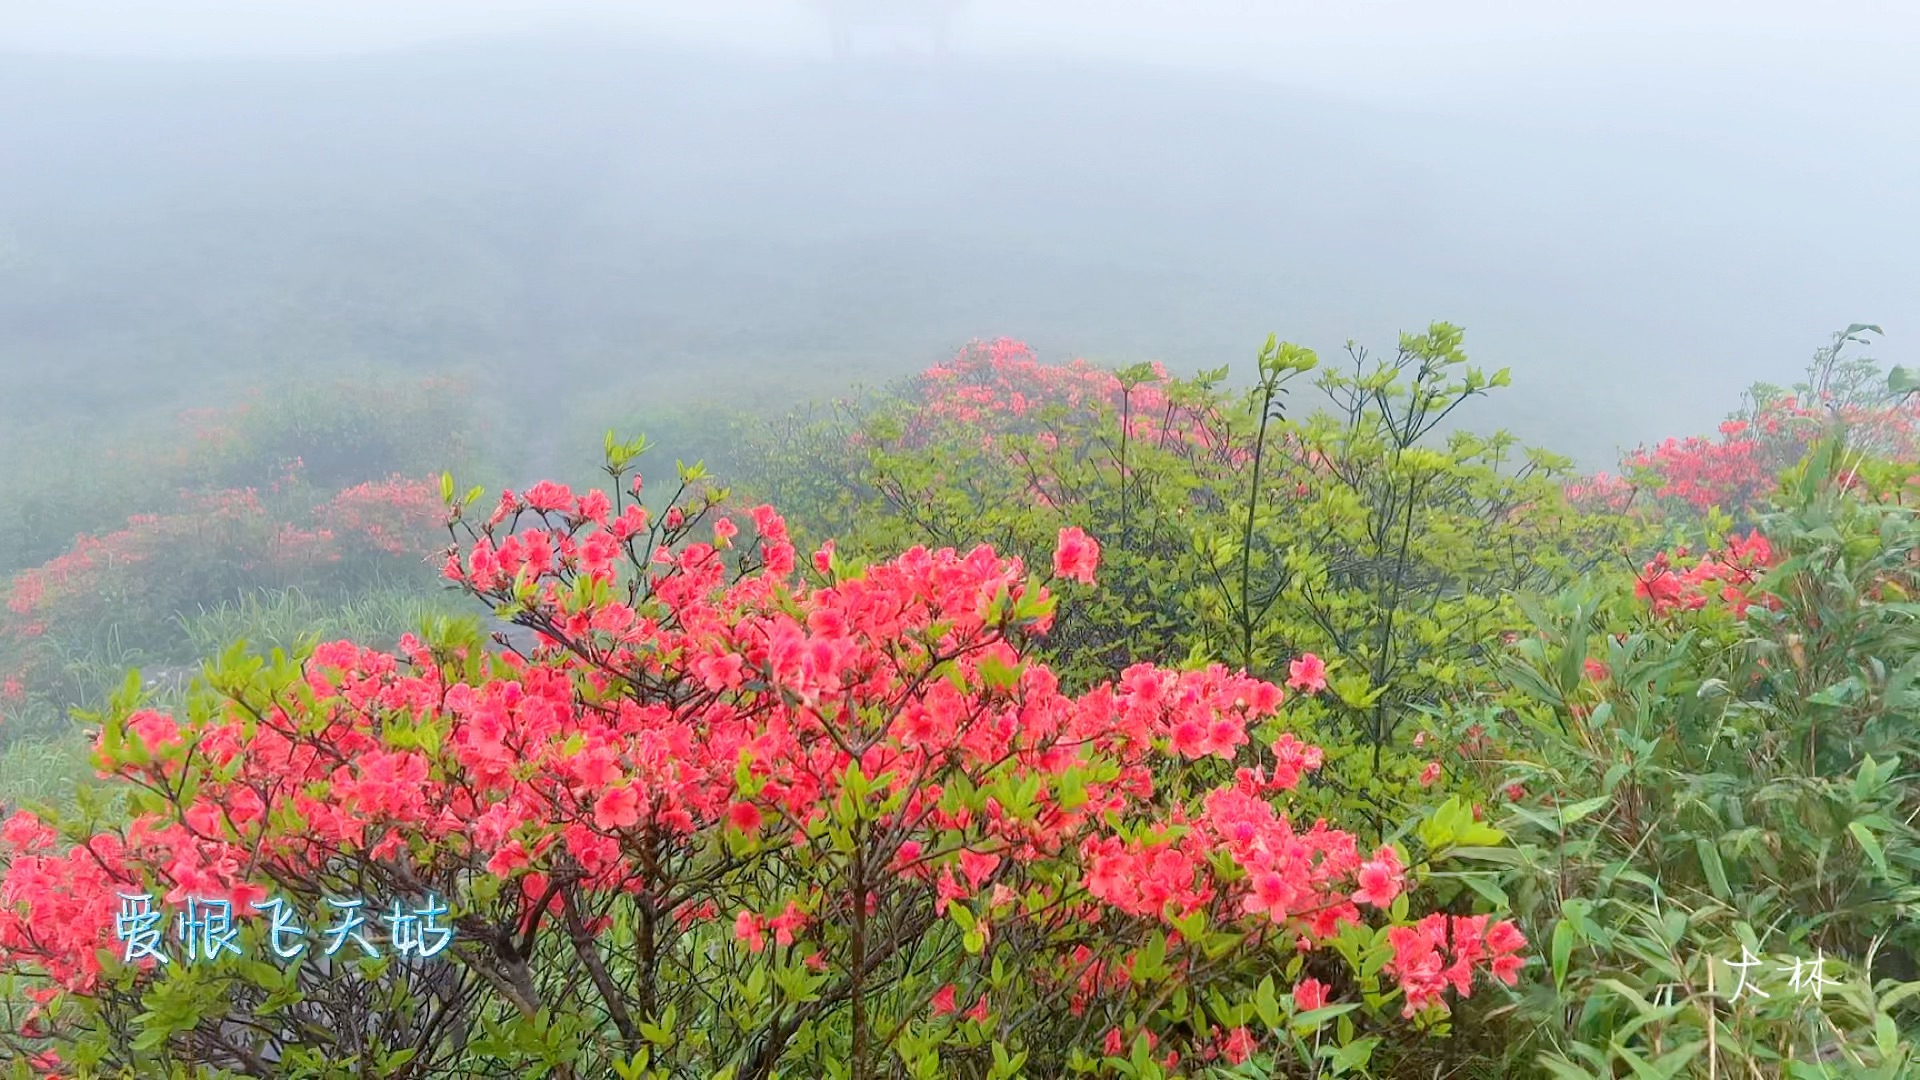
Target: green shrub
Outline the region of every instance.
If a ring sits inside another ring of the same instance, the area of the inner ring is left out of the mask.
[[[1324,373],[1317,383],[1337,409],[1295,420],[1282,408],[1289,383],[1319,364],[1312,351],[1270,340],[1259,356],[1257,385],[1244,395],[1223,390],[1224,369],[1182,381],[1149,364],[1113,372],[1083,364],[1045,365],[1014,341],[980,343],[903,389],[768,444],[756,456],[761,471],[814,477],[813,487],[795,483],[798,531],[824,521],[844,550],[864,554],[920,543],[961,548],[984,542],[1043,566],[1061,528],[1081,527],[1103,544],[1102,588],[1064,614],[1045,646],[1049,660],[1072,685],[1089,685],[1142,660],[1177,656],[1192,665],[1215,659],[1280,682],[1295,677],[1277,658],[1311,652],[1328,659],[1333,697],[1299,711],[1300,732],[1328,746],[1327,807],[1360,798],[1382,825],[1413,792],[1428,761],[1409,744],[1417,712],[1486,684],[1501,637],[1526,625],[1514,596],[1574,581],[1635,536],[1631,521],[1574,509],[1563,496],[1567,461],[1519,447],[1506,435],[1435,434],[1463,404],[1505,383],[1468,365],[1457,328],[1437,323],[1379,363],[1351,346],[1352,371]]]
[[[1535,986],[1514,1020],[1516,1068],[1544,1064],[1555,1076],[1673,1075],[1906,1076],[1913,1067],[1917,947],[1913,902],[1920,899],[1920,793],[1911,770],[1920,759],[1920,612],[1910,600],[1920,588],[1920,526],[1911,510],[1872,498],[1850,479],[1858,463],[1834,435],[1787,478],[1785,503],[1762,519],[1757,539],[1736,537],[1683,572],[1684,558],[1656,560],[1635,579],[1622,575],[1564,594],[1537,612],[1539,635],[1523,638],[1508,673],[1515,707],[1500,724],[1523,760],[1485,763],[1491,782],[1518,781],[1532,794],[1510,807],[1504,824],[1519,846],[1505,886],[1535,940],[1548,944],[1550,978]],[[1792,983],[1791,964],[1808,976],[1817,960],[1834,984],[1822,997]]]

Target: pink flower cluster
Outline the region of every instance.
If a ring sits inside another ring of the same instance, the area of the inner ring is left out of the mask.
[[[1029,345],[1006,337],[967,345],[950,362],[927,369],[920,377],[914,399],[921,405],[904,441],[911,446],[925,445],[936,433],[950,433],[960,429],[978,433],[990,447],[997,436],[1018,433],[1032,434],[1048,452],[1060,445],[1048,423],[1063,412],[1066,423],[1083,422],[1095,416],[1126,417],[1130,439],[1232,453],[1218,417],[1188,404],[1178,404],[1168,395],[1169,372],[1158,361],[1150,365],[1152,378],[1128,390],[1120,375],[1079,358],[1065,364],[1042,363]]]
[[[382,481],[369,481],[341,491],[315,513],[315,519],[326,523],[329,536],[352,535],[379,552],[394,556],[424,556],[431,546],[429,539],[443,517],[441,502],[431,483],[394,475]]]
[[[1565,489],[1565,497],[1572,506],[1586,513],[1622,514],[1630,507],[1637,490],[1629,480],[1603,472],[1568,483]]]
[[[1911,399],[1879,407],[1837,402],[1829,393],[1807,404],[1790,395],[1753,408],[1746,416],[1721,423],[1717,437],[1670,438],[1653,447],[1636,449],[1623,459],[1624,468],[1649,472],[1657,485],[1650,491],[1656,498],[1679,500],[1699,513],[1717,507],[1737,514],[1756,506],[1768,496],[1779,473],[1798,462],[1816,437],[1832,422],[1846,426],[1851,446],[1881,457],[1910,461],[1920,454],[1920,401]],[[1569,489],[1570,499],[1604,504],[1620,495],[1620,483],[1602,474]]]
[[[1659,478],[1659,487],[1653,492],[1657,497],[1679,499],[1702,513],[1715,507],[1738,510],[1753,505],[1765,495],[1773,483],[1774,471],[1763,459],[1759,442],[1750,436],[1741,422],[1723,424],[1719,441],[1691,435],[1683,440],[1670,438],[1649,449],[1635,450],[1623,462],[1629,468],[1649,470]]]
[[[920,377],[919,398],[925,403],[929,419],[973,425],[1002,426],[1033,415],[1052,405],[1075,411],[1092,408],[1118,408],[1123,390],[1122,381],[1112,372],[1080,359],[1064,365],[1042,363],[1029,345],[1009,338],[970,342],[949,363],[928,368]],[[1148,384],[1135,390],[1135,404],[1144,419],[1166,408],[1165,393]],[[1166,379],[1164,366],[1154,365],[1156,380]]]
[[[1755,594],[1754,585],[1777,560],[1768,539],[1756,530],[1743,537],[1729,538],[1725,551],[1708,551],[1684,569],[1677,569],[1666,551],[1658,553],[1642,569],[1636,579],[1635,596],[1649,603],[1655,615],[1679,610],[1697,610],[1706,606],[1710,595],[1716,596],[1733,610],[1736,617],[1743,617],[1755,602],[1777,607],[1776,598]],[[1683,547],[1675,555],[1683,560],[1689,554]]]
[[[1416,925],[1389,928],[1388,938],[1394,952],[1385,969],[1399,980],[1406,997],[1402,1013],[1409,1017],[1440,1003],[1442,995],[1449,986],[1461,997],[1470,997],[1476,965],[1484,965],[1493,977],[1512,987],[1525,960],[1516,953],[1527,945],[1524,937],[1512,922],[1503,920],[1490,926],[1488,916],[1449,916],[1436,913],[1421,919]]]

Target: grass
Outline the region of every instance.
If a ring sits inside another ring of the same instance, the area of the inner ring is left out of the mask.
[[[219,654],[239,639],[257,650],[295,650],[303,641],[347,638],[378,647],[392,647],[403,633],[417,629],[433,617],[462,613],[464,607],[452,594],[440,595],[388,585],[340,602],[315,598],[295,589],[257,592],[177,619],[183,640],[168,653],[209,657]],[[0,749],[0,810],[31,803],[45,803],[71,810],[75,785],[93,782],[89,741],[65,718],[35,714]],[[83,674],[103,692],[119,685],[127,669],[148,658],[136,650],[109,647],[91,656],[76,653],[71,659],[89,669]],[[143,670],[152,704],[164,709],[175,703],[198,670],[197,665],[172,665]]]
[[[96,783],[90,762],[90,745],[78,732],[63,736],[14,742],[0,750],[0,807],[7,810],[23,804],[49,804],[66,813],[74,808],[74,790],[78,785]]]
[[[238,640],[259,651],[282,650],[293,653],[303,641],[349,639],[372,647],[391,648],[404,633],[416,631],[433,617],[471,613],[472,608],[450,593],[437,594],[397,585],[381,586],[342,601],[315,598],[297,588],[255,592],[178,620],[187,645],[196,656],[218,656]]]

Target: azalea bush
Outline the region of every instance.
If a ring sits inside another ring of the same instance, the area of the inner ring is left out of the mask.
[[[283,482],[291,467],[322,500],[332,492],[395,475],[426,478],[450,467],[473,469],[484,467],[476,445],[486,429],[467,392],[457,383],[382,378],[284,386],[251,392],[231,405],[190,410],[155,424],[110,433],[34,432],[9,441],[9,469],[0,474],[0,577],[41,565],[69,550],[79,536],[101,536],[118,530],[130,516],[178,512],[183,500],[248,489],[264,492]]]
[[[117,530],[77,537],[62,555],[16,574],[0,587],[0,718],[0,740],[58,731],[66,707],[95,707],[131,666],[195,665],[204,653],[182,628],[204,610],[242,603],[264,591],[298,589],[307,597],[339,604],[382,588],[431,586],[427,559],[434,550],[441,519],[438,494],[430,480],[394,476],[364,483],[327,495],[314,491],[295,462],[269,487],[185,493],[166,512],[132,516]]]
[[[1364,843],[1331,821],[1296,819],[1289,802],[1322,755],[1285,729],[1286,691],[1216,664],[1181,670],[1131,664],[1115,679],[1069,693],[1038,651],[1059,622],[1057,586],[1089,587],[1107,569],[1098,541],[1065,527],[1036,573],[986,547],[925,549],[865,564],[823,548],[804,560],[770,507],[739,514],[691,475],[651,514],[629,469],[636,447],[608,441],[612,490],[577,493],[552,483],[501,496],[483,521],[478,491],[452,503],[448,581],[532,634],[529,644],[490,647],[471,623],[442,623],[390,654],[344,641],[269,659],[231,651],[177,715],[121,699],[100,734],[95,760],[114,783],[68,818],[22,811],[4,824],[0,961],[33,1006],[4,1037],[16,1060],[42,1072],[201,1069],[274,1076],[1272,1075],[1433,1068],[1448,1040],[1380,1041],[1385,1032],[1448,1034],[1452,1004],[1517,980],[1527,961],[1523,934],[1489,908],[1418,912],[1420,883],[1460,849],[1499,847],[1501,835],[1451,804],[1400,843]],[[275,924],[253,906],[277,898],[313,926],[346,894],[442,914],[452,945],[432,959],[401,937],[339,952],[274,959]],[[114,934],[125,894],[232,904],[246,955],[199,963],[127,960]]]
[[[1629,452],[1622,461],[1623,479],[1603,475],[1583,483],[1576,493],[1587,498],[1616,496],[1624,486],[1646,492],[1653,510],[1686,522],[1703,521],[1718,512],[1731,522],[1750,526],[1765,509],[1780,475],[1798,463],[1833,422],[1846,425],[1855,448],[1879,460],[1913,460],[1920,455],[1920,405],[1889,384],[1888,375],[1869,357],[1847,354],[1850,346],[1867,344],[1869,334],[1880,334],[1879,327],[1854,323],[1815,353],[1804,379],[1788,388],[1759,382],[1748,389],[1739,408],[1719,427],[1718,437],[1694,436],[1674,438]]]
[[[843,548],[870,553],[914,543],[958,545],[986,542],[1030,561],[1043,558],[1060,527],[1083,528],[1103,545],[1102,588],[1065,611],[1043,648],[1071,686],[1112,678],[1135,662],[1174,657],[1191,664],[1218,662],[1276,681],[1294,678],[1292,659],[1306,652],[1325,659],[1312,681],[1333,690],[1287,718],[1296,733],[1326,745],[1330,767],[1310,796],[1327,812],[1364,807],[1378,832],[1410,806],[1434,800],[1417,782],[1431,757],[1411,745],[1418,711],[1487,685],[1502,637],[1526,625],[1514,596],[1574,581],[1629,544],[1640,526],[1630,518],[1568,501],[1569,462],[1519,446],[1505,434],[1440,433],[1464,406],[1507,382],[1470,365],[1459,328],[1437,323],[1380,360],[1350,346],[1347,370],[1326,370],[1312,351],[1270,339],[1260,352],[1251,390],[1228,392],[1223,369],[1180,380],[1151,363],[1111,372],[1082,362],[1047,365],[1017,341],[978,342],[864,413],[837,412],[812,444],[788,435],[781,448],[812,460],[842,447],[831,481],[801,505],[828,507]],[[1286,411],[1292,383],[1311,376],[1333,407],[1301,418]]]
[[[438,543],[439,502],[430,478],[451,464],[473,463],[476,423],[466,391],[445,380],[376,379],[256,391],[234,406],[190,411],[165,431],[137,431],[106,439],[36,441],[22,466],[0,480],[0,742],[66,735],[70,710],[96,708],[133,666],[169,686],[205,655],[192,624],[211,611],[230,627],[233,614],[292,599],[304,608],[357,604],[433,592],[433,573],[424,561]]]

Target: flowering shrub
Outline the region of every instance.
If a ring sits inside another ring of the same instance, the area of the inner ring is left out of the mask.
[[[316,520],[327,524],[329,532],[342,539],[346,556],[421,557],[422,539],[441,523],[440,506],[433,487],[429,482],[395,475],[382,480],[365,482],[338,492],[314,514]]]
[[[1700,514],[1716,508],[1746,509],[1757,504],[1770,490],[1777,470],[1768,467],[1760,442],[1746,422],[1734,420],[1721,424],[1719,441],[1690,435],[1684,439],[1669,438],[1650,449],[1642,448],[1628,454],[1623,466],[1631,472],[1654,476],[1651,486],[1655,498],[1677,500]]]
[[[93,631],[164,619],[208,590],[295,585],[316,597],[277,616],[290,659],[228,654],[182,702],[116,701],[95,747],[105,788],[0,821],[0,969],[18,978],[1,1044],[21,1075],[222,1071],[257,1076],[936,1076],[1559,1075],[1906,1075],[1920,1024],[1920,937],[1907,924],[1920,848],[1912,770],[1920,647],[1911,619],[1920,555],[1904,404],[1837,362],[1790,391],[1762,392],[1713,439],[1670,441],[1629,462],[1628,476],[1566,480],[1564,462],[1495,436],[1429,434],[1462,403],[1505,381],[1467,366],[1458,329],[1407,335],[1390,359],[1319,376],[1335,412],[1294,419],[1282,391],[1318,357],[1272,340],[1246,397],[1157,369],[1043,365],[1015,342],[981,343],[781,466],[823,542],[800,543],[768,505],[741,512],[692,465],[664,492],[628,475],[641,444],[606,443],[614,486],[600,493],[547,482],[484,504],[398,476],[315,485],[300,453],[281,459],[232,424],[190,460],[246,451],[247,481],[179,498],[22,570],[0,598],[0,716],[37,706]],[[313,954],[272,963],[273,919],[247,906],[270,894],[315,926],[332,896],[444,897],[456,939],[442,959]],[[391,653],[371,622],[329,622],[347,641],[293,646],[357,583],[416,562],[427,528],[452,521],[456,543],[435,560],[449,586],[518,629],[490,640],[474,624],[426,620]],[[115,935],[123,891],[239,904],[245,958],[188,964],[127,960]],[[1751,953],[1763,970],[1820,959],[1828,996],[1735,994],[1731,964]],[[194,622],[195,655],[253,630]]]
[[[423,563],[432,552],[441,517],[433,485],[399,477],[357,485],[305,510],[314,497],[299,476],[297,461],[269,488],[182,492],[164,513],[133,515],[117,530],[77,537],[69,549],[43,564],[18,572],[0,591],[0,677],[16,683],[15,707],[24,714],[28,697],[56,712],[70,705],[93,705],[106,687],[119,685],[122,672],[74,660],[106,653],[114,660],[188,663],[198,658],[183,653],[178,619],[257,590],[295,588],[338,598],[383,578],[429,582]],[[22,734],[15,725],[0,740]]]
[[[606,493],[545,484],[503,496],[483,524],[454,511],[463,544],[446,555],[446,577],[535,635],[525,651],[487,652],[471,629],[404,643],[397,657],[338,641],[295,663],[230,662],[185,717],[127,710],[102,729],[97,761],[128,792],[126,821],[57,824],[23,812],[0,829],[11,860],[0,888],[0,959],[39,982],[36,1014],[13,1048],[114,1069],[188,1059],[253,1074],[292,1069],[323,1075],[474,1075],[477,1063],[520,1074],[771,1077],[843,1063],[849,1076],[1111,1072],[1153,1076],[1305,1054],[1323,1026],[1352,1065],[1366,1060],[1368,1027],[1445,1014],[1443,987],[1469,995],[1479,972],[1512,985],[1525,944],[1512,924],[1478,916],[1408,922],[1408,890],[1451,847],[1498,844],[1497,831],[1451,819],[1422,829],[1422,847],[1365,846],[1327,821],[1296,825],[1286,802],[1320,752],[1271,728],[1286,692],[1216,665],[1182,672],[1132,665],[1118,679],[1070,696],[1032,649],[1057,618],[1050,587],[990,549],[911,551],[864,567],[822,549],[805,577],[782,518],[762,505],[742,525],[699,489],[655,516],[633,500],[639,480]],[[248,963],[184,970],[123,963],[110,951],[117,890],[249,902],[269,889],[306,910],[341,892],[446,896],[458,934],[451,976],[394,962],[327,963],[303,956],[282,976]],[[1055,571],[1085,582],[1099,570],[1100,547],[1070,529],[1056,537]],[[1325,676],[1302,656],[1295,681],[1311,689]],[[633,453],[611,448],[616,481]]]
[[[1588,513],[1626,514],[1632,505],[1638,490],[1629,479],[1603,471],[1592,475],[1577,479],[1565,486],[1564,493],[1569,505]]]
[[[1749,522],[1761,511],[1779,476],[1800,462],[1817,440],[1836,427],[1845,429],[1853,449],[1874,458],[1912,461],[1920,457],[1920,402],[1895,392],[1872,359],[1844,356],[1847,345],[1865,343],[1864,333],[1878,333],[1878,327],[1857,324],[1839,333],[1815,355],[1804,381],[1788,389],[1759,383],[1749,389],[1743,406],[1719,427],[1718,438],[1691,436],[1636,449],[1624,458],[1622,467],[1671,512],[1689,520],[1719,510]],[[1587,490],[1616,487],[1603,476],[1592,479]]]
[[[913,399],[920,404],[904,439],[910,445],[922,445],[960,425],[990,435],[1029,433],[1058,436],[1046,429],[1057,423],[1073,424],[1121,410],[1130,400],[1129,431],[1135,439],[1164,435],[1204,439],[1206,433],[1195,417],[1182,415],[1160,384],[1169,378],[1163,364],[1146,364],[1129,378],[1079,359],[1063,365],[1042,363],[1029,345],[1009,338],[968,344],[950,362],[927,369],[913,384]]]
[[[22,713],[28,697],[60,709],[89,700],[105,686],[118,684],[123,672],[97,673],[73,658],[106,652],[118,645],[126,654],[164,644],[173,631],[173,613],[228,596],[247,581],[273,576],[272,525],[255,491],[230,491],[182,498],[183,506],[173,513],[134,515],[121,528],[95,536],[79,536],[67,551],[44,564],[18,573],[0,591],[0,670],[23,684]],[[32,732],[11,724],[0,740]]]
[[[1667,553],[1659,552],[1644,566],[1635,583],[1635,596],[1648,602],[1654,615],[1679,609],[1698,610],[1706,605],[1710,592],[1724,601],[1738,618],[1758,599],[1777,607],[1777,597],[1756,598],[1753,589],[1766,570],[1776,562],[1767,538],[1756,530],[1743,537],[1730,537],[1724,551],[1710,551],[1700,556],[1687,569],[1676,569]],[[1684,547],[1676,554],[1683,559],[1688,555]]]
[[[1008,430],[1013,421],[1057,407],[1073,410],[1115,406],[1121,382],[1110,372],[1082,361],[1064,366],[1041,364],[1030,347],[1009,337],[974,342],[961,349],[951,361],[925,370],[917,382],[918,398],[927,405],[926,419],[929,430],[944,421]]]
[[[296,580],[305,566],[377,555],[417,562],[432,550],[432,533],[439,517],[431,484],[397,477],[344,490],[322,505],[309,526],[276,520],[253,488],[182,495],[174,512],[132,516],[122,528],[99,536],[80,535],[68,551],[44,564],[16,574],[6,590],[6,607],[14,632],[30,637],[43,633],[49,623],[91,621],[138,612],[167,614],[185,600],[215,598],[251,584],[278,584]],[[370,569],[361,561],[354,572]]]
[[[442,380],[415,381],[379,378],[251,393],[235,405],[188,410],[151,430],[137,427],[102,438],[98,433],[34,432],[10,440],[8,468],[0,477],[0,580],[55,559],[82,535],[103,536],[119,529],[129,516],[179,514],[183,492],[255,491],[268,500],[287,485],[289,468],[298,470],[300,485],[326,493],[392,475],[425,476],[470,460],[475,432],[483,428],[462,388]],[[286,519],[299,520],[308,508],[301,506]]]

